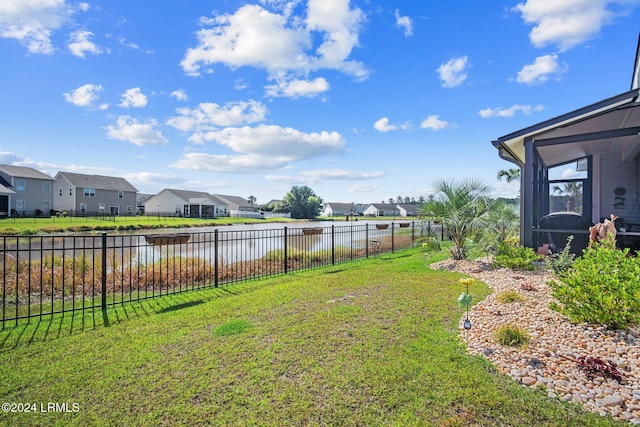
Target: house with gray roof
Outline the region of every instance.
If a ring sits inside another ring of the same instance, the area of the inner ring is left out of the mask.
[[[215,196],[205,192],[174,189],[164,189],[159,193],[147,199],[144,203],[144,211],[146,215],[170,215],[199,218],[210,218],[229,215],[229,207],[226,202]]]
[[[48,215],[53,206],[53,188],[54,178],[33,168],[20,166],[0,165],[0,216],[6,216],[10,214],[24,216],[33,216]]]
[[[330,217],[335,216],[339,216],[354,215],[358,212],[356,207],[354,203],[333,203],[325,202],[322,206],[320,211],[319,216]]]
[[[395,204],[385,203],[375,203],[373,204],[369,204],[363,211],[363,215],[370,216],[400,216],[400,211]]]
[[[215,198],[216,197],[224,202],[229,208],[229,216],[236,217],[261,217],[260,212],[261,205],[255,203],[251,203],[247,200],[239,196],[235,196],[215,194]]]
[[[68,172],[59,172],[55,175],[53,204],[55,210],[68,212],[69,215],[101,214],[118,215],[134,215],[137,210],[137,203],[136,199],[137,191],[126,179],[119,177],[81,174]]]

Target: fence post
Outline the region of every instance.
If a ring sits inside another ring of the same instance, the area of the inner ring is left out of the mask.
[[[214,287],[218,287],[218,275],[219,271],[218,254],[218,241],[219,243],[218,229],[215,229],[214,234]]]
[[[412,243],[411,245],[413,248],[415,241],[415,221],[412,221],[412,225],[411,242]]]
[[[369,256],[369,225],[367,222],[365,225],[365,257],[368,258]]]
[[[391,225],[391,237],[392,253],[395,253],[395,248],[394,231],[394,222],[392,222]]]
[[[288,272],[288,258],[287,243],[288,227],[285,226],[284,229],[284,271],[286,275]]]
[[[102,249],[101,258],[102,262],[101,275],[101,304],[102,310],[106,310],[107,306],[107,243],[107,232],[102,232],[101,241],[101,251]]]
[[[332,224],[331,229],[331,261],[332,265],[335,265],[335,226],[336,225]]]

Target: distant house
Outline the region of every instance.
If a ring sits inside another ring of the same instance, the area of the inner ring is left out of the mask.
[[[416,216],[418,213],[419,205],[415,204],[399,204],[401,205],[397,205],[397,207],[399,211],[400,216],[407,217],[412,216]]]
[[[260,217],[260,212],[261,205],[255,203],[251,203],[247,200],[239,196],[235,196],[215,194],[214,196],[225,203],[229,209],[229,216],[234,217]]]
[[[205,192],[173,189],[164,189],[159,193],[147,199],[144,203],[144,210],[145,214],[150,215],[158,214],[200,218],[209,218],[229,215],[229,207],[226,202],[215,196]]]
[[[137,207],[136,195],[138,190],[125,179],[120,177],[81,174],[68,172],[59,172],[55,175],[53,205],[56,211],[67,211],[71,215],[98,214],[121,215],[131,215],[136,213]]]
[[[144,204],[149,198],[153,197],[153,194],[142,194],[138,193],[136,199],[137,212],[141,214],[145,214],[145,209]]]
[[[32,168],[16,166],[0,165],[0,184],[3,188],[0,189],[0,214],[6,216],[7,213],[15,215],[48,215],[53,206],[53,189],[54,178]]]
[[[323,203],[321,210],[319,215],[325,217],[340,216],[353,215],[357,213],[356,207],[354,203]]]
[[[400,216],[400,211],[396,205],[388,203],[375,203],[373,204],[369,204],[363,211],[363,215],[368,216]]]

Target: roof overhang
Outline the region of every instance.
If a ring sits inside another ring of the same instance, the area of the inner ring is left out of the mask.
[[[532,141],[546,167],[558,165],[598,153],[611,152],[620,153],[622,161],[633,160],[640,152],[640,103],[636,102],[640,93],[640,89],[636,88],[629,91],[582,108],[520,130],[496,139],[492,143],[499,151],[501,157],[521,166],[525,163],[525,141]]]

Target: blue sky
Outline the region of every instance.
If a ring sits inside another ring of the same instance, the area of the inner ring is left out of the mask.
[[[391,198],[427,196],[435,179],[481,178],[491,185],[495,195],[515,196],[516,185],[497,182],[496,173],[512,165],[500,159],[490,141],[516,130],[628,90],[630,86],[639,31],[640,0],[403,1],[359,0],[151,1],[0,0],[0,16],[0,163],[33,167],[51,175],[61,171],[126,177],[141,193],[155,193],[166,187],[256,197],[259,204],[283,197],[293,185],[307,185],[327,202],[377,202]]]

